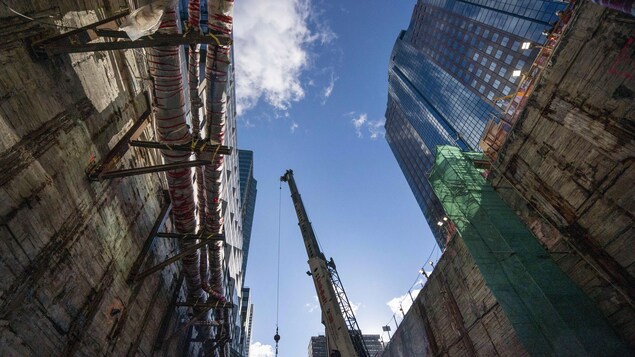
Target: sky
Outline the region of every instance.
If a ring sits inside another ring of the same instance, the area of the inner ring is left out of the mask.
[[[250,287],[254,312],[250,357],[274,356],[273,339],[277,323],[280,336],[279,357],[306,356],[310,337],[325,333],[311,276],[307,276],[307,257],[287,185],[280,185],[279,177],[288,169],[294,169],[296,182],[326,258],[333,257],[350,301],[354,305],[358,322],[364,334],[381,334],[383,325],[390,323],[394,332],[393,313],[409,306],[408,290],[413,286],[413,297],[422,278],[419,271],[430,255],[435,262],[439,253],[429,228],[384,137],[384,117],[387,99],[387,67],[391,49],[400,30],[407,28],[416,0],[375,1],[275,0],[243,0],[235,2],[234,29],[239,148],[254,151],[254,175],[259,183],[245,285]],[[280,260],[276,259],[280,240]]]

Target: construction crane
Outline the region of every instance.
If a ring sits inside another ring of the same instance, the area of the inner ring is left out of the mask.
[[[294,179],[292,170],[287,170],[280,180],[288,183],[308,257],[310,271],[306,273],[312,276],[322,313],[322,323],[325,325],[329,357],[370,357],[361,332],[354,315],[353,310],[345,292],[334,262],[332,258],[327,261],[319,246]]]

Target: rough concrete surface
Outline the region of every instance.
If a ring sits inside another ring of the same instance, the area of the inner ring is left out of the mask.
[[[593,299],[618,334],[635,347],[635,230],[633,226],[635,211],[635,167],[634,163],[635,143],[635,18],[586,2],[581,2],[572,23],[520,118],[493,167],[491,175],[492,183],[503,198],[520,216],[547,249],[552,257],[580,288]]]
[[[384,351],[381,357],[446,356],[528,356],[527,352],[521,344],[509,320],[487,286],[475,262],[461,238],[457,237],[451,240],[433,272],[416,298],[414,302]]]
[[[103,355],[150,355],[178,281],[178,269],[174,265],[134,285],[125,281],[162,207],[163,185],[159,175],[154,174],[96,182],[89,182],[85,173],[92,160],[98,163],[147,107],[144,94],[150,87],[143,78],[147,73],[143,51],[138,50],[62,55],[43,60],[35,60],[29,55],[26,37],[60,29],[18,17],[3,6],[0,10],[0,190],[0,345],[0,356]],[[8,0],[9,6],[43,22],[77,27],[102,19],[127,6],[127,1],[39,1],[25,2]],[[172,254],[176,247],[169,239],[156,241],[144,267],[148,267]],[[122,160],[122,167],[156,164],[156,155],[150,151],[132,150]],[[151,139],[152,129],[145,129],[144,138]],[[172,328],[179,315],[172,316]]]

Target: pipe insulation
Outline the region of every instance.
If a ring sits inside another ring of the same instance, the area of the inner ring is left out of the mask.
[[[208,138],[224,144],[227,105],[228,77],[230,62],[230,46],[220,46],[208,45],[206,57],[206,67],[205,72],[207,83],[206,94],[206,119]],[[223,157],[215,154],[209,158],[213,162],[205,167],[205,173],[206,199],[207,205],[205,225],[208,234],[221,234],[223,229],[223,214],[221,204]],[[208,0],[208,27],[210,31],[232,38],[233,9],[233,0]],[[224,300],[223,265],[223,242],[216,242],[210,245],[211,279],[211,288],[208,292],[217,298]]]
[[[148,50],[148,62],[150,73],[154,80],[154,100],[156,127],[158,134],[159,141],[168,144],[186,144],[191,142],[192,138],[186,120],[186,105],[184,95],[183,77],[180,65],[180,55],[179,46],[155,47]],[[190,168],[167,171],[166,174],[170,197],[173,204],[173,214],[175,230],[179,233],[195,233],[196,227],[194,193],[192,182],[192,172]],[[182,258],[189,298],[193,300],[205,299],[206,295],[202,288],[200,272],[199,254],[198,250]],[[165,10],[158,32],[171,34],[178,33],[177,22],[177,15],[174,7],[169,7]],[[190,160],[191,153],[181,151],[161,150],[163,160],[167,163],[180,162]],[[181,250],[197,242],[186,243],[181,242]]]
[[[192,136],[195,141],[201,139],[200,127],[201,125],[200,114],[200,110],[203,106],[202,100],[199,95],[199,88],[200,44],[191,44],[188,49],[189,60],[188,63],[188,81],[191,107]],[[204,227],[206,204],[206,196],[204,178],[204,167],[198,166],[194,170],[195,174],[196,192],[197,220],[201,229]],[[188,5],[188,22],[187,20],[188,31],[200,31],[200,0],[189,0]],[[200,250],[200,267],[201,285],[204,290],[209,291],[209,269],[208,246],[203,246]],[[196,160],[201,159],[201,155],[195,152]]]

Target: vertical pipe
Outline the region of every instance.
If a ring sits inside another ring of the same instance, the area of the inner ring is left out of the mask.
[[[191,142],[191,135],[186,122],[186,118],[183,79],[180,64],[179,46],[151,48],[148,52],[148,61],[150,72],[154,80],[155,102],[155,116],[159,140],[164,143],[171,144],[185,144]],[[194,233],[196,228],[194,197],[191,169],[186,168],[166,172],[170,197],[173,203],[173,217],[176,231],[180,233]],[[190,299],[198,300],[206,294],[202,289],[199,268],[199,252],[195,251],[182,259]],[[177,22],[177,16],[174,6],[165,10],[159,30],[160,33],[178,33]],[[189,160],[191,155],[187,152],[181,152],[169,150],[161,150],[164,161],[170,163]],[[181,243],[182,248],[195,243]]]
[[[207,81],[206,96],[206,118],[208,138],[219,142],[224,143],[227,104],[228,76],[230,61],[230,46],[222,46],[208,45],[206,61],[206,77]],[[215,155],[209,158],[213,162],[205,167],[205,179],[207,207],[205,223],[207,233],[214,234],[222,233],[223,223],[221,200],[222,185],[221,176],[223,168],[223,156]],[[208,30],[231,37],[232,23],[233,0],[208,0]],[[223,246],[221,241],[210,245],[211,277],[211,288],[209,292],[218,298],[224,300],[224,288],[222,268],[222,250]]]
[[[191,44],[188,49],[189,56],[188,67],[188,80],[191,105],[192,136],[195,141],[201,139],[200,130],[200,109],[203,105],[199,93],[200,44]],[[204,226],[206,199],[204,177],[204,169],[198,165],[195,169],[196,195],[197,218],[200,227]],[[200,31],[200,0],[189,0],[188,7],[188,31]],[[209,270],[208,247],[206,244],[200,250],[200,267],[201,285],[204,290],[209,290]],[[200,158],[198,153],[196,153],[196,159]]]

